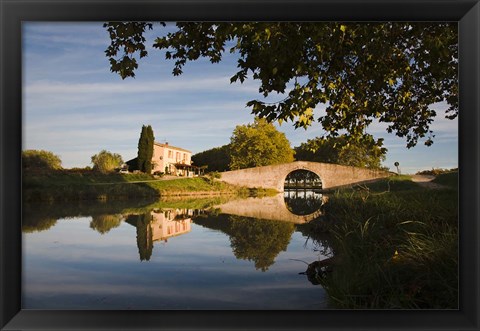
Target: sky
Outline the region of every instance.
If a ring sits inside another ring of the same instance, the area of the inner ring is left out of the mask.
[[[22,28],[22,39],[23,103],[22,108],[23,130],[23,149],[38,149],[51,151],[60,157],[64,168],[92,166],[91,157],[104,149],[121,155],[124,161],[136,158],[138,141],[142,125],[151,125],[157,142],[164,143],[190,150],[193,154],[229,143],[235,126],[253,123],[254,117],[246,104],[249,100],[261,98],[258,92],[258,82],[248,79],[242,84],[238,83],[230,84],[230,78],[236,71],[236,55],[226,54],[220,63],[212,64],[205,58],[185,65],[183,75],[172,76],[173,61],[164,59],[164,52],[152,48],[155,37],[172,28],[163,29],[157,24],[146,34],[148,57],[141,59],[135,78],[121,79],[119,75],[112,73],[105,52],[110,42],[107,31],[102,26],[103,22],[24,22]],[[385,138],[384,145],[388,151],[383,165],[396,172],[395,162],[399,162],[402,173],[413,173],[434,168],[458,168],[458,120],[446,120],[443,115],[447,105],[441,102],[432,106],[438,114],[431,128],[435,133],[434,144],[428,148],[421,140],[414,148],[406,149],[406,140],[387,133],[383,124],[372,124],[368,131],[377,138]],[[274,126],[286,135],[293,147],[324,134],[318,122],[307,129],[294,129],[292,122]],[[322,105],[315,109],[316,115],[322,111]],[[278,100],[284,99],[280,94]]]

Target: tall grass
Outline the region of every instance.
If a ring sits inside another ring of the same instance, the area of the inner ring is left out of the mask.
[[[457,189],[458,187],[458,172],[448,172],[450,173],[446,173],[438,175],[433,181],[435,183],[449,187],[453,189]]]
[[[327,230],[330,235],[330,244],[335,256],[332,271],[319,280],[328,292],[332,306],[340,308],[441,308],[458,308],[458,203],[456,190],[432,190],[422,189],[404,177],[390,181],[386,180],[358,190],[346,190],[340,191],[331,196],[325,208]]]

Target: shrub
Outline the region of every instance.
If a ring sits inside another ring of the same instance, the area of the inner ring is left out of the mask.
[[[207,173],[204,178],[208,183],[213,184],[215,181],[215,179],[220,179],[222,174],[216,171],[212,171],[214,172]]]
[[[24,169],[45,170],[55,170],[62,169],[61,162],[62,164],[60,157],[49,151],[43,150],[26,150],[22,152],[22,165]]]
[[[437,168],[433,168],[430,170],[426,170],[420,171],[415,174],[420,175],[431,175],[436,176],[442,174],[454,172],[458,171],[458,168],[447,169]]]

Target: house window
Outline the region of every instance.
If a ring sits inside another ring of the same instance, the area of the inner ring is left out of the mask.
[[[168,156],[169,158],[173,158],[173,151],[169,150],[168,152]]]

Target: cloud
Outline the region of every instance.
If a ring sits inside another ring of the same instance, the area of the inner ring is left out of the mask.
[[[109,44],[110,40],[106,31],[102,26],[102,23],[86,22],[82,23],[68,22],[50,22],[46,23],[42,22],[24,22],[22,25],[23,33],[23,37],[26,43],[30,45],[35,44],[39,44],[45,47],[59,47],[63,48],[72,46],[79,47],[83,47],[100,46],[105,47]],[[78,32],[82,30],[82,34]]]
[[[96,94],[100,93],[115,94],[133,94],[153,92],[175,92],[184,93],[185,91],[212,90],[222,91],[226,90],[235,92],[236,91],[248,89],[248,87],[243,86],[239,87],[226,84],[229,80],[228,77],[212,77],[208,78],[200,78],[187,80],[183,79],[160,81],[144,81],[140,82],[131,80],[114,83],[73,83],[45,81],[38,81],[28,85],[24,88],[27,94],[43,94],[47,93],[54,94]]]

